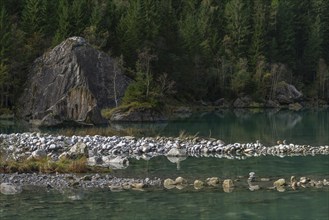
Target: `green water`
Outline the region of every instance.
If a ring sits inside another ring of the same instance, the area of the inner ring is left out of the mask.
[[[166,190],[147,192],[132,191],[118,192],[101,191],[79,192],[81,200],[75,201],[70,200],[66,194],[60,194],[56,192],[26,192],[22,194],[8,197],[0,196],[0,216],[2,220],[9,219],[110,219],[302,219],[319,219],[328,220],[328,191],[326,192],[316,190],[312,191],[298,191],[281,193],[273,191],[265,191],[251,192],[243,191],[228,193],[224,193],[221,189],[209,191],[189,191],[187,192],[175,190]]]
[[[329,110],[321,110],[317,111],[307,110],[299,112],[294,112],[286,110],[277,111],[273,110],[267,110],[253,113],[246,110],[237,110],[233,111],[227,110],[217,112],[198,114],[193,114],[190,118],[172,121],[167,123],[153,124],[143,123],[145,124],[120,124],[115,126],[120,128],[129,127],[133,127],[141,129],[145,129],[149,133],[154,135],[177,136],[183,131],[188,134],[222,139],[225,143],[244,142],[252,142],[258,140],[267,145],[271,145],[275,144],[277,140],[286,140],[291,143],[318,145],[325,144],[329,144]]]
[[[188,187],[182,190],[174,189],[161,189],[141,191],[132,191],[112,192],[108,189],[87,191],[69,191],[63,192],[32,189],[25,189],[21,194],[13,196],[0,195],[0,220],[11,219],[302,219],[312,219],[329,220],[329,187],[321,188],[290,190],[283,192],[264,189],[252,192],[245,188],[237,188],[230,193],[225,193],[221,187],[209,189],[196,190],[192,187]],[[329,111],[309,111],[297,112],[282,111],[278,112],[264,112],[255,114],[236,112],[222,112],[194,115],[190,118],[159,124],[126,124],[114,125],[118,128],[133,126],[144,130],[145,134],[156,135],[177,136],[183,129],[186,133],[223,139],[226,143],[239,142],[250,142],[258,140],[267,145],[271,145],[278,140],[286,140],[293,143],[319,145],[329,145]],[[177,164],[170,162],[166,157],[162,156],[150,160],[136,159],[130,159],[130,166],[123,170],[114,170],[114,175],[119,177],[156,178],[174,178],[181,176],[187,179],[190,184],[196,179],[205,179],[209,177],[216,176],[222,179],[228,178],[245,180],[249,172],[254,171],[258,177],[270,178],[270,183],[279,178],[289,179],[293,175],[298,177],[305,176],[317,179],[329,179],[329,156],[279,157],[270,156],[235,160],[223,158],[195,158],[189,157]],[[0,126],[1,132],[26,131],[26,127],[17,127],[11,124],[11,127]],[[69,196],[78,195],[80,200],[73,201]]]

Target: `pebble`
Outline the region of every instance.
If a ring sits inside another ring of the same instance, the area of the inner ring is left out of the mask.
[[[74,150],[89,157],[95,156],[99,157],[106,156],[120,156],[130,158],[142,157],[148,160],[152,157],[163,155],[178,157],[186,156],[203,157],[213,157],[232,159],[245,159],[249,157],[255,157],[268,155],[281,157],[290,156],[319,155],[329,155],[329,145],[314,147],[316,146],[289,144],[281,144],[267,147],[263,145],[258,141],[254,143],[242,143],[226,144],[219,140],[214,139],[192,138],[158,137],[154,138],[148,137],[137,138],[128,136],[124,137],[113,136],[109,137],[97,135],[93,136],[76,136],[68,137],[59,135],[59,136],[40,133],[18,133],[14,134],[0,134],[0,143],[4,151],[8,155],[13,155],[12,158],[18,159],[22,155],[29,155],[33,152],[39,150],[44,150],[46,154],[51,153],[53,159],[65,156],[70,156]]]

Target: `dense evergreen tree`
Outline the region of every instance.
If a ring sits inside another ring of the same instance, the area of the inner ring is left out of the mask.
[[[306,94],[328,99],[329,38],[329,0],[189,0],[185,1],[175,0],[57,0],[0,0],[0,80],[2,84],[11,85],[10,95],[18,93],[26,77],[27,70],[35,58],[68,37],[79,35],[83,36],[94,46],[117,57],[122,56],[125,71],[128,75],[136,80],[136,84],[129,89],[127,97],[145,97],[139,100],[153,102],[161,96],[151,94],[164,94],[160,89],[174,84],[169,82],[175,81],[176,98],[192,100],[213,100],[223,97],[230,98],[246,94],[265,99],[269,98],[274,87],[282,80],[293,83],[300,89],[304,89]],[[147,68],[140,64],[146,60],[147,54],[158,59],[151,59]]]
[[[109,33],[106,27],[103,26],[103,23],[106,16],[105,17],[105,12],[107,12],[107,7],[109,7],[106,3],[106,2],[99,0],[101,1],[94,1],[92,4],[91,10],[91,14],[88,27],[84,30],[84,35],[90,43],[100,49],[105,47],[107,43],[109,37]]]
[[[10,30],[11,30],[7,12],[4,6],[1,8],[0,15],[0,86],[8,82],[8,73],[9,53],[11,45],[11,35]]]
[[[53,39],[53,43],[54,47],[56,45],[71,35],[70,17],[69,10],[70,12],[69,5],[69,4],[67,0],[60,0],[58,1],[57,12],[57,29],[55,35]]]
[[[42,35],[42,34],[44,30],[45,20],[45,16],[46,8],[45,1],[41,0],[26,0],[23,10],[22,15],[22,28],[26,34],[30,36],[34,34],[38,34]]]
[[[323,40],[322,39],[321,50],[321,55],[325,60],[327,63],[328,65],[329,61],[329,36],[328,38],[329,34],[329,1],[325,0],[321,0],[321,10],[320,14],[321,24],[321,29]]]
[[[253,3],[253,13],[252,39],[250,51],[251,53],[251,60],[253,67],[255,67],[262,56],[264,56],[265,41],[266,33],[266,6],[264,1],[262,0],[254,0]]]
[[[9,93],[12,86],[12,78],[11,78],[9,70],[10,58],[9,56],[11,48],[11,28],[7,12],[4,6],[0,3],[1,7],[0,16],[0,109],[2,106],[7,107],[8,107],[9,102],[8,104],[10,94]]]
[[[25,42],[24,49],[26,56],[26,62],[30,62],[43,52],[44,44],[44,40],[45,34],[44,36],[46,17],[46,8],[45,1],[41,0],[26,0],[22,13],[22,18],[21,27],[25,34]]]
[[[141,46],[142,42],[142,17],[143,15],[141,7],[141,0],[137,0],[135,1],[129,2],[129,7],[127,7],[126,11],[119,21],[117,33],[118,33],[118,38],[120,42],[120,48],[121,52],[124,56],[126,62],[129,66],[133,66],[133,64],[137,59],[137,49]]]
[[[297,57],[296,50],[296,43],[295,24],[296,14],[293,12],[298,3],[295,1],[279,1],[278,10],[276,30],[276,37],[279,53],[277,59],[280,62],[288,64],[290,68],[296,69],[296,65],[298,61],[296,55]]]
[[[73,0],[70,12],[72,12],[70,14],[71,22],[70,20],[72,35],[79,36],[81,35],[83,31],[86,24],[89,13],[88,12],[88,8],[87,1],[85,0]]]
[[[249,18],[251,17],[250,14],[249,1],[241,0],[231,0],[226,4],[225,9],[225,16],[227,20],[226,32],[231,41],[233,45],[233,54],[235,59],[238,58],[246,57],[246,53],[248,46],[250,34],[251,33],[250,28],[250,22]]]

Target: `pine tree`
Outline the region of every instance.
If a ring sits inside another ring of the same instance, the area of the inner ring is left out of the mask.
[[[44,0],[26,0],[23,10],[22,15],[22,28],[27,35],[30,36],[33,34],[43,35],[42,34],[44,30],[45,20],[45,15],[46,9]]]
[[[11,47],[11,29],[9,21],[7,12],[4,6],[2,5],[1,4],[0,15],[0,108],[3,107],[7,107],[8,105],[8,90],[12,85],[12,80],[10,80],[9,71],[8,67],[10,59],[9,54]]]
[[[90,18],[88,27],[84,30],[84,34],[88,41],[96,47],[100,49],[106,46],[108,39],[109,35],[108,30],[104,27],[103,26],[103,22],[105,18],[105,13],[107,9],[108,5],[105,2],[101,1],[94,1],[92,5],[91,15]]]
[[[266,46],[266,51],[267,49],[266,55],[267,59],[272,63],[274,63],[278,61],[279,57],[278,47],[277,40],[277,35],[279,35],[278,30],[278,15],[279,1],[277,0],[271,0],[270,4],[269,5],[269,12],[267,26],[267,32],[266,41],[268,42]]]
[[[323,40],[321,46],[321,55],[322,57],[329,66],[329,12],[329,1],[327,0],[320,0],[322,1],[321,8],[322,9],[320,14],[321,22],[321,30],[323,38]]]
[[[129,2],[129,5],[125,13],[121,18],[117,27],[117,32],[122,54],[123,54],[125,61],[131,68],[136,61],[137,59],[137,50],[141,47],[143,42],[142,37],[142,28],[143,30],[142,22],[142,18],[143,14],[141,6],[141,0],[137,0]]]
[[[142,0],[141,3],[141,9],[143,13],[142,16],[142,20],[141,20],[143,27],[142,31],[143,33],[144,46],[154,48],[156,43],[156,41],[159,35],[159,22],[160,24],[158,6],[159,2],[156,0]]]
[[[253,9],[253,25],[252,29],[253,29],[252,33],[253,33],[252,37],[251,50],[251,61],[254,68],[257,64],[258,59],[260,59],[260,57],[264,56],[265,39],[266,35],[266,6],[264,1],[262,0],[254,0]]]
[[[88,15],[87,4],[86,0],[73,0],[71,8],[71,12],[70,15],[71,21],[70,21],[72,29],[72,34],[76,36],[80,36],[85,28],[87,21],[87,19],[86,19]]]
[[[58,24],[57,29],[55,35],[53,39],[53,45],[55,46],[66,38],[70,36],[71,32],[70,25],[69,8],[68,1],[66,0],[59,0],[57,10],[58,21],[57,19]]]
[[[26,0],[23,10],[22,15],[22,29],[25,33],[25,37],[24,54],[26,62],[29,62],[34,59],[42,53],[44,48],[45,40],[44,36],[46,17],[46,8],[45,1],[41,0]]]
[[[294,10],[296,6],[295,2],[289,1],[280,1],[278,7],[277,36],[276,40],[279,50],[279,55],[278,60],[279,62],[288,64],[291,69],[295,70],[296,66],[296,59],[297,55],[296,50],[296,38],[295,27],[294,27],[296,19],[296,14]]]
[[[250,23],[249,18],[250,16],[249,1],[241,0],[231,0],[226,4],[225,9],[225,16],[227,20],[226,31],[227,35],[229,36],[232,41],[233,45],[234,54],[236,58],[246,57],[246,51],[247,51],[250,34]]]
[[[303,63],[305,74],[308,75],[307,79],[315,80],[315,77],[318,64],[319,60],[321,56],[321,50],[322,40],[321,19],[320,14],[316,14],[314,18],[310,17],[309,29],[308,33],[308,37],[304,52],[304,56]]]

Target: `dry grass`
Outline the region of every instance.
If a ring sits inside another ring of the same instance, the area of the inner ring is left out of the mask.
[[[181,130],[179,133],[179,134],[178,138],[180,139],[184,139],[188,138],[192,139],[198,137],[199,135],[199,133],[197,133],[193,135],[190,134],[184,130]]]
[[[36,159],[17,161],[13,160],[5,161],[0,159],[0,173],[16,173],[14,172],[23,173],[31,173],[35,172],[44,173],[57,173],[55,172],[62,173],[108,173],[112,171],[108,168],[100,167],[87,166],[87,158],[83,157],[75,160],[67,159],[63,159],[56,161],[52,161],[48,159],[40,159],[36,160]]]
[[[58,134],[66,136],[71,136],[75,135],[80,136],[84,136],[88,135],[92,136],[96,135],[107,136],[139,136],[142,132],[138,129],[132,128],[128,128],[120,130],[112,129],[114,128],[104,127],[88,127],[90,128],[85,128],[81,129],[77,128],[65,128],[58,130],[56,130],[56,134]]]

